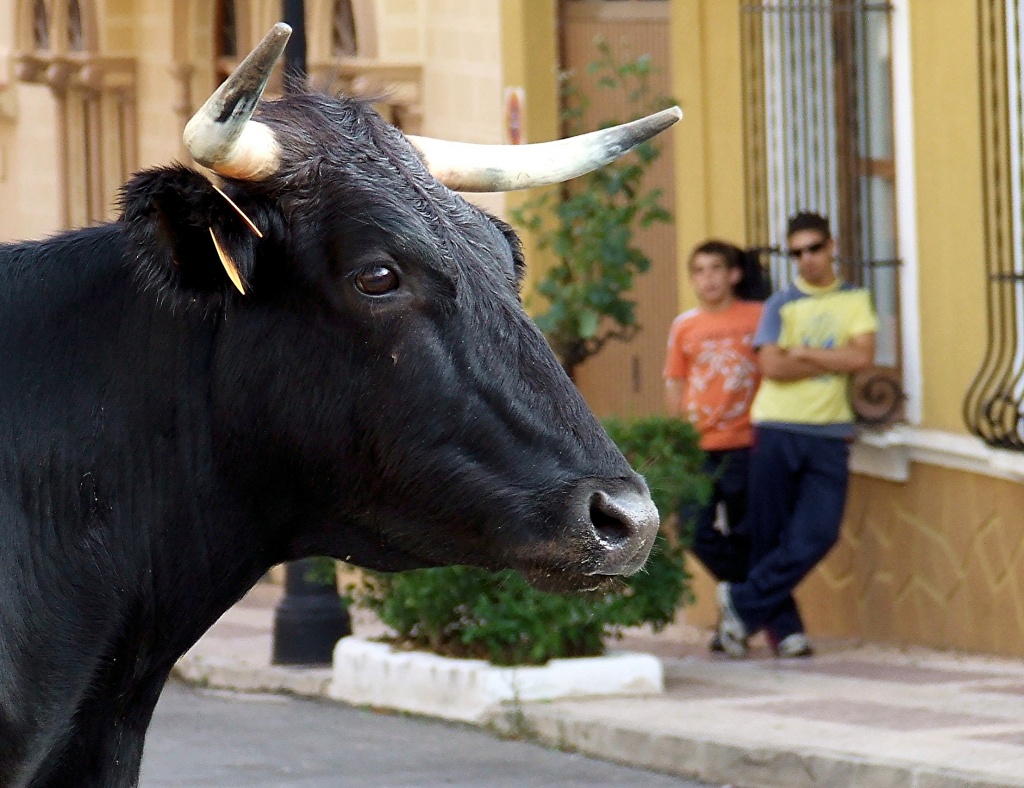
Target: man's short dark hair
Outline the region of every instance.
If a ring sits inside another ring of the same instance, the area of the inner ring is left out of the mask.
[[[690,264],[692,265],[694,257],[699,254],[705,254],[720,257],[726,264],[728,268],[743,268],[743,251],[738,247],[733,244],[715,239],[711,239],[697,246],[692,252],[690,258]]]
[[[788,219],[787,226],[787,238],[798,232],[806,230],[811,230],[816,231],[822,234],[823,238],[828,239],[832,238],[829,223],[827,218],[817,213],[808,211],[802,211],[793,215]]]
[[[733,289],[734,296],[743,300],[756,301],[764,301],[772,292],[771,282],[766,269],[761,266],[759,250],[755,249],[744,250],[733,244],[716,239],[711,239],[693,248],[688,264],[692,267],[694,258],[699,254],[705,254],[717,256],[724,261],[727,267],[731,269],[738,268],[742,273],[742,277]]]

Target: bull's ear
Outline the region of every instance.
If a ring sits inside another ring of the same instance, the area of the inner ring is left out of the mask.
[[[247,293],[253,277],[260,238],[259,212],[254,205],[252,212],[258,218],[250,220],[242,199],[231,200],[200,173],[183,166],[145,170],[127,183],[121,194],[121,217],[131,258],[137,263],[137,274],[146,285],[156,288],[164,297],[207,300],[210,296]]]

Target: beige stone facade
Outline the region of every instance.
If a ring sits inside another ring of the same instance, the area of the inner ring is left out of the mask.
[[[181,142],[183,125],[220,79],[280,17],[280,0],[234,0],[234,52],[218,52],[218,2],[203,0],[0,0],[0,200],[7,208],[0,217],[0,239],[33,238],[113,217],[118,186],[136,169],[187,158]],[[388,94],[380,109],[412,132],[478,142],[503,141],[500,2],[463,3],[446,0],[352,0],[359,50],[351,54],[337,52],[334,24],[338,4],[329,0],[306,0],[309,71],[318,84]],[[482,196],[479,202],[500,213],[505,206],[501,196]]]

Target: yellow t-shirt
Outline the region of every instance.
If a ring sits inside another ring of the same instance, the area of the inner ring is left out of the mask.
[[[831,348],[843,346],[853,337],[876,332],[878,324],[869,293],[865,290],[838,280],[831,286],[821,288],[815,287],[798,278],[795,283],[775,294],[766,302],[763,315],[754,339],[755,347],[773,344],[785,349],[795,347]],[[794,381],[763,380],[752,406],[751,414],[754,424],[818,426],[807,431],[844,436],[851,433],[854,415],[848,396],[849,374],[826,373],[815,377]]]

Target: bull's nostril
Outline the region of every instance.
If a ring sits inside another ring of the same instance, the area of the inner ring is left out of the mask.
[[[637,476],[636,483],[631,479],[604,479],[588,480],[576,489],[583,493],[576,498],[576,516],[582,521],[589,517],[589,522],[581,522],[589,538],[595,542],[590,551],[589,574],[618,575],[630,575],[639,570],[649,554],[660,523],[657,511],[644,483]]]
[[[596,533],[601,540],[610,546],[617,546],[629,541],[634,531],[625,514],[619,507],[615,506],[604,492],[597,492],[591,497],[590,506],[590,518]]]

